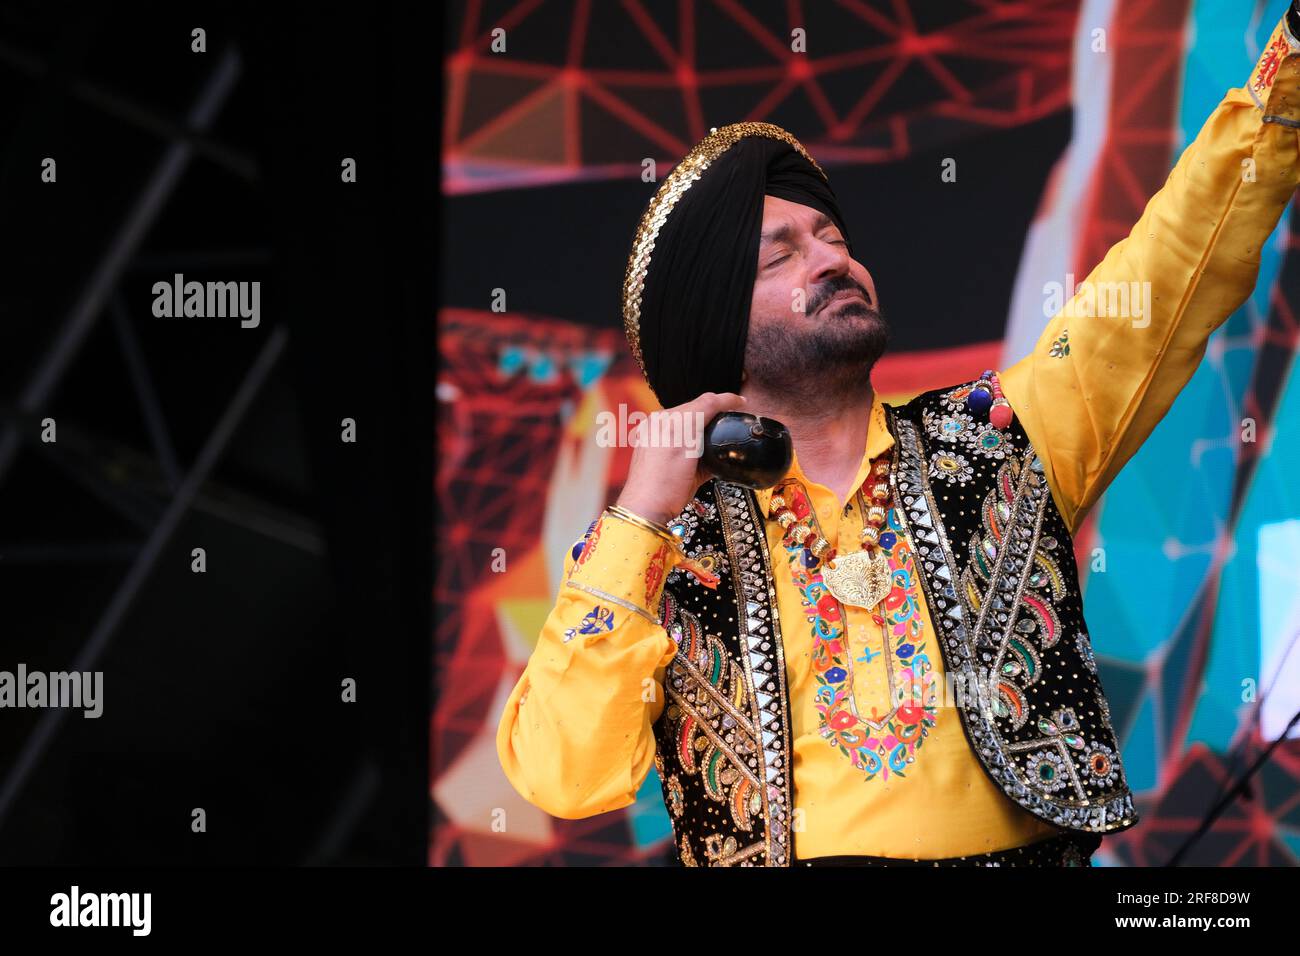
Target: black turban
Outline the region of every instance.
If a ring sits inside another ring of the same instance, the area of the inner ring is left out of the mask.
[[[643,215],[628,262],[623,291],[624,324],[633,352],[662,407],[677,406],[705,392],[739,392],[756,270],[765,194],[822,210],[837,224],[852,256],[852,242],[825,174],[795,138],[773,124],[746,122],[716,129],[690,152],[663,183]]]

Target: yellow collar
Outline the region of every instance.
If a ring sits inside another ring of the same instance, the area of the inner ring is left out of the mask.
[[[884,405],[878,392],[873,392],[873,403],[869,421],[864,454],[853,486],[855,490],[863,484],[869,475],[872,460],[894,445],[894,438],[889,431]],[[806,487],[811,483],[800,467],[796,451],[790,467],[782,480],[789,479],[797,480]],[[766,516],[768,512],[768,504],[776,487],[755,491],[762,513]]]

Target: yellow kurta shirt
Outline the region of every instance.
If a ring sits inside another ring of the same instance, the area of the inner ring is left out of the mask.
[[[849,729],[856,734],[872,734],[865,749],[872,754],[857,768],[848,754],[857,744],[839,747],[816,704],[820,685],[813,653],[815,638],[790,568],[780,523],[770,520],[766,527],[776,588],[791,705],[795,811],[791,820],[797,858],[851,854],[929,859],[985,852],[1027,844],[1060,831],[1008,799],[985,772],[968,741],[951,698],[945,696],[943,658],[914,565],[894,570],[910,580],[910,602],[893,613],[904,622],[904,637],[885,637],[871,610],[841,605],[841,630],[850,646],[834,658],[852,673],[850,684],[860,722]],[[788,475],[801,483],[828,543],[842,553],[857,549],[863,518],[858,501],[840,502],[832,490],[805,477],[796,455]],[[852,487],[859,488],[868,479],[872,461],[894,445],[881,399],[876,395],[868,426],[865,452]],[[914,646],[911,688],[894,652],[901,639]],[[763,513],[767,515],[772,489],[756,493]],[[887,525],[902,540],[896,520]]]
[[[1300,47],[1280,22],[1246,86],[1228,92],[1126,238],[1117,243],[1084,282],[1085,289],[1049,322],[1030,354],[1000,374],[1003,390],[1041,459],[1052,495],[1072,532],[1167,411],[1204,356],[1208,336],[1247,298],[1256,281],[1262,247],[1300,180]],[[528,664],[509,697],[497,730],[497,753],[509,781],[523,797],[554,816],[575,820],[631,805],[656,757],[652,726],[664,707],[663,679],[677,647],[656,617],[665,574],[677,563],[660,538],[636,526],[606,515],[599,546],[582,565],[566,554],[563,584]],[[925,859],[974,854],[1031,843],[1058,831],[1004,796],[982,769],[950,701],[939,700],[923,738],[895,769],[868,774],[822,734],[812,662],[813,638],[776,521],[767,525],[790,697],[795,808],[792,822],[796,857],[860,854]],[[887,713],[891,706],[880,628],[863,609],[848,608],[847,620],[858,714]],[[863,517],[826,487],[806,479],[796,456],[788,475],[802,483],[832,547],[856,548]],[[943,660],[920,586],[916,587],[918,634],[938,688],[943,688]],[[893,444],[876,397],[855,488],[867,478],[871,460]],[[1147,296],[1130,297],[1129,315],[1107,314],[1103,304],[1116,283],[1134,283],[1149,292],[1149,316],[1133,308]],[[612,628],[586,626],[596,604],[613,613]],[[647,589],[647,569],[664,560],[664,574],[652,574]],[[758,494],[765,513],[771,490]],[[589,588],[616,599],[595,598]]]

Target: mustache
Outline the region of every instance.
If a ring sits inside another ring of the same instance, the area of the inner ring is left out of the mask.
[[[875,305],[872,298],[865,288],[856,280],[847,276],[842,276],[824,283],[818,290],[820,294],[813,297],[806,310],[808,314],[816,313],[832,298],[839,293],[847,291],[855,291],[860,293],[868,308],[875,311]]]

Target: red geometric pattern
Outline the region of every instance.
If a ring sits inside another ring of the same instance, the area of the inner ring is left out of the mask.
[[[434,821],[429,860],[431,865],[521,865],[661,862],[663,849],[636,848],[628,838],[628,810],[579,821],[556,820],[525,804],[506,784],[490,740],[504,702],[502,696],[521,671],[523,651],[513,641],[507,608],[533,607],[521,629],[532,640],[554,595],[547,582],[544,523],[549,508],[563,507],[565,495],[552,496],[552,486],[572,451],[591,444],[591,435],[573,430],[573,410],[598,391],[600,407],[657,408],[619,329],[594,330],[549,318],[447,308],[439,320],[439,439],[436,485],[440,545],[435,582],[435,707],[430,730]],[[1001,343],[991,342],[963,348],[884,356],[872,376],[884,400],[897,401],[991,363]],[[612,449],[596,496],[602,501],[615,501],[626,476],[633,449]],[[584,391],[579,382],[583,363],[607,356],[598,384]],[[488,829],[492,812],[502,808],[509,825],[503,834]],[[508,558],[507,574],[494,574],[492,554],[499,547]],[[569,545],[596,512],[573,516]]]
[[[563,366],[564,359],[598,349],[626,348],[621,333],[611,330],[593,331],[557,321],[447,310],[439,322],[440,374],[436,500],[443,524],[438,530],[440,553],[458,557],[439,563],[435,586],[436,622],[435,671],[458,678],[440,685],[433,737],[439,760],[449,763],[489,717],[488,708],[504,663],[493,618],[472,613],[466,598],[493,580],[492,553],[499,547],[508,555],[522,555],[537,545],[565,404],[580,400],[582,389],[570,374],[559,374],[553,381],[539,382],[524,372],[504,377],[500,370],[502,348],[506,344]]]
[[[725,0],[672,3],[549,2],[467,3],[455,30],[458,46],[447,58],[443,122],[444,192],[450,193],[635,173],[642,156],[675,162],[714,125],[753,119],[791,125],[823,164],[896,161],[916,150],[993,127],[1016,127],[1068,107],[1070,62],[1078,0],[1011,3],[992,0],[950,0],[942,4],[865,2],[756,4]],[[803,29],[806,53],[792,51],[794,29]],[[504,30],[505,53],[491,52],[496,30]]]
[[[1293,831],[1300,817],[1300,748],[1292,744],[1278,747],[1241,798],[1235,799],[1179,863],[1185,866],[1296,866],[1295,855],[1277,838],[1280,832]],[[1109,848],[1132,866],[1164,866],[1202,822],[1201,813],[1189,815],[1176,809],[1187,806],[1204,807],[1206,793],[1223,792],[1268,743],[1257,738],[1247,743],[1244,759],[1231,768],[1214,752],[1200,743],[1192,744],[1171,769],[1171,781],[1136,832],[1137,836]]]
[[[1128,235],[1152,195],[1163,185],[1181,142],[1176,128],[1185,62],[1190,4],[1187,0],[1130,0],[1117,4],[1107,37],[1113,66],[1107,137],[1089,183],[1085,218],[1075,250],[1074,274],[1082,279],[1103,258],[1113,244]],[[1189,815],[1176,809],[1190,805],[1207,810],[1207,795],[1220,792],[1268,746],[1252,724],[1234,744],[1240,755],[1229,765],[1202,744],[1188,740],[1187,730],[1203,697],[1201,685],[1220,600],[1222,561],[1228,556],[1235,525],[1232,519],[1221,530],[1220,555],[1205,576],[1205,586],[1188,615],[1192,654],[1189,672],[1177,681],[1182,698],[1161,703],[1168,720],[1161,789],[1140,828],[1108,838],[1105,851],[1131,866],[1163,866],[1201,824],[1201,814]],[[1277,747],[1245,796],[1236,800],[1182,861],[1182,865],[1295,866],[1295,854],[1278,840],[1278,833],[1300,823],[1300,745],[1290,742]],[[1297,325],[1285,289],[1297,287],[1280,280],[1272,291],[1270,313],[1258,336],[1262,354],[1271,349],[1280,354],[1262,355],[1244,399],[1242,412],[1259,422],[1260,442],[1243,444],[1233,487],[1233,518],[1251,478],[1253,457],[1267,449],[1281,387],[1297,345]],[[1104,505],[1090,513],[1075,538],[1081,578],[1085,583]],[[1162,669],[1171,662],[1151,660],[1146,682],[1156,696],[1169,681]],[[1297,225],[1293,217],[1288,243],[1288,269],[1294,276]]]
[[[1113,65],[1108,129],[1104,145],[1093,167],[1087,193],[1084,218],[1072,270],[1080,278],[1089,274],[1116,242],[1128,235],[1149,200],[1168,177],[1170,158],[1178,144],[1174,125],[1178,111],[1178,95],[1184,64],[1184,38],[1189,0],[1139,0],[1118,4],[1107,32],[1107,53]],[[1074,537],[1081,582],[1085,585],[1091,564],[1086,558],[1094,546],[1099,510],[1094,508]]]
[[[636,175],[642,157],[655,157],[662,174],[715,124],[763,119],[795,130],[824,165],[886,162],[996,128],[1022,125],[1068,107],[1079,2],[908,2],[904,0],[748,3],[729,0],[484,2],[466,2],[452,25],[458,39],[446,62],[444,191],[449,194]],[[658,863],[662,850],[633,845],[634,808],[581,821],[555,820],[530,807],[506,787],[488,736],[522,663],[520,642],[555,596],[547,590],[556,547],[544,538],[556,480],[572,474],[577,450],[590,440],[570,427],[575,407],[654,407],[618,328],[590,329],[556,318],[448,310],[440,316],[439,553],[436,599],[432,865]],[[1094,164],[1073,244],[1073,273],[1081,278],[1128,232],[1167,175],[1174,149],[1189,0],[1117,0],[1106,24],[1111,84],[1107,135]],[[1267,745],[1253,734],[1237,743],[1244,754],[1230,770],[1212,751],[1184,739],[1200,679],[1177,687],[1189,697],[1162,703],[1175,725],[1166,729],[1161,789],[1136,831],[1107,839],[1106,853],[1133,865],[1162,865],[1201,820],[1178,809],[1196,805]],[[1300,750],[1292,742],[1276,750],[1247,797],[1237,800],[1186,862],[1292,866],[1295,860],[1277,835],[1300,824]],[[997,366],[1001,342],[987,342],[962,349],[885,357],[872,379],[887,401],[965,377],[969,370]],[[1264,356],[1242,410],[1261,422],[1261,452],[1297,342],[1295,297],[1277,293],[1261,336]],[[600,474],[600,493],[613,501],[625,477],[631,450],[615,449]],[[1218,575],[1199,601],[1199,655],[1209,642]],[[1086,577],[1098,508],[1076,535],[1081,574]],[[791,53],[789,31],[806,26],[808,54]],[[510,555],[509,575],[491,572],[495,547]],[[488,814],[498,808],[511,820],[505,833],[492,831]],[[508,54],[491,53],[492,30],[504,28]],[[585,389],[592,361],[606,363],[595,385]],[[592,515],[562,517],[579,535]],[[1159,687],[1163,664],[1153,660],[1147,683]],[[1246,461],[1233,493],[1240,496],[1250,475]]]

